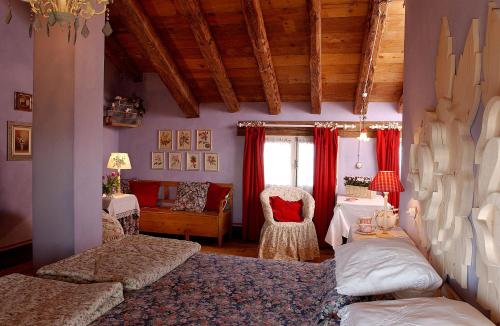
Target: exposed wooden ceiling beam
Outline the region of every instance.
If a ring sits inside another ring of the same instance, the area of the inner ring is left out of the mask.
[[[267,103],[270,114],[279,114],[281,111],[281,102],[277,79],[272,60],[271,53],[267,37],[261,8],[260,4],[260,0],[242,0],[242,10],[246,23],[249,36],[253,47],[254,55],[257,61]]]
[[[398,105],[397,112],[399,113],[403,113],[404,103],[404,99],[403,95],[401,95]]]
[[[380,46],[380,43],[384,29],[388,6],[388,0],[371,0],[371,9],[367,23],[367,30],[363,47],[363,53],[358,84],[355,96],[354,113],[359,114],[367,112],[370,95],[373,88],[373,79],[376,62]]]
[[[131,79],[135,82],[142,82],[142,73],[117,40],[115,36],[111,35],[105,39],[105,55],[110,61],[119,71],[124,73]]]
[[[310,67],[311,101],[312,113],[317,114],[321,114],[322,90],[321,58],[321,0],[309,0],[310,45],[310,59],[309,63]]]
[[[239,111],[239,103],[231,82],[226,71],[218,49],[200,5],[199,0],[176,0],[176,5],[189,20],[191,29],[194,35],[203,56],[211,72],[212,77],[216,84],[220,95],[226,105],[229,112],[235,112]]]
[[[199,105],[188,84],[181,74],[172,57],[164,45],[138,0],[124,0],[117,2],[117,5],[113,6],[113,10],[117,11],[127,25],[129,30],[134,34],[137,40],[143,49],[145,54],[165,85],[168,89],[185,115],[190,118],[199,117]]]

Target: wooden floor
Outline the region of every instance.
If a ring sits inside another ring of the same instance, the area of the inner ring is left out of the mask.
[[[199,242],[202,246],[201,252],[213,253],[225,255],[229,255],[249,257],[258,257],[258,243],[254,242],[249,242],[237,239],[226,240],[221,248],[217,246],[216,240],[205,238],[195,238],[191,240],[194,241]],[[0,269],[0,276],[7,275],[13,273],[19,273],[27,275],[34,275],[35,270],[34,269],[31,261],[4,269]],[[320,257],[311,262],[318,263],[334,257],[334,251],[330,248],[320,249]]]

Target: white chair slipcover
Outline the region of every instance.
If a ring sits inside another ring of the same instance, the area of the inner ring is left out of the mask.
[[[313,197],[307,192],[301,189],[293,187],[271,187],[264,190],[260,195],[265,221],[261,231],[259,250],[259,258],[286,260],[298,260],[302,261],[311,260],[319,256],[319,249],[317,237],[313,220],[315,205]],[[287,201],[295,201],[302,200],[303,204],[303,222],[298,223],[294,222],[279,222],[274,220],[269,198],[273,196],[278,196]]]

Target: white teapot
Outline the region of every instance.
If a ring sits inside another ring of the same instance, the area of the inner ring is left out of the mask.
[[[399,215],[391,210],[383,211],[385,210],[379,210],[375,212],[374,217],[378,226],[383,230],[389,230],[395,226],[396,226],[397,220],[399,219]]]

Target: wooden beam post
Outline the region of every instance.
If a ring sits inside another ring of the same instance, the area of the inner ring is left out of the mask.
[[[116,3],[112,9],[119,13],[127,24],[129,29],[135,36],[137,40],[142,47],[147,57],[165,85],[167,87],[181,109],[188,118],[199,117],[199,105],[188,84],[183,77],[169,52],[162,42],[160,38],[138,0],[123,0]]]
[[[124,72],[127,76],[135,82],[142,82],[142,73],[127,53],[120,44],[116,37],[113,34],[105,38],[105,55],[110,61],[120,72]]]
[[[388,6],[388,0],[371,0],[371,8],[368,21],[367,22],[367,30],[363,47],[363,52],[360,70],[360,74],[357,88],[355,96],[354,113],[359,114],[367,112],[370,95],[373,87],[373,79],[376,62],[380,46],[380,43],[384,29]]]
[[[216,84],[221,97],[225,103],[229,112],[235,112],[239,111],[239,103],[236,95],[224,66],[218,49],[200,5],[199,0],[176,0],[176,5],[187,18],[189,20],[191,29],[194,35],[203,56],[211,72],[213,78]]]
[[[401,95],[398,105],[397,112],[399,113],[403,113],[404,103],[404,97],[405,96]]]
[[[246,23],[249,36],[253,47],[254,55],[257,61],[262,82],[270,114],[279,114],[281,111],[281,103],[279,89],[275,71],[273,66],[270,48],[267,37],[262,13],[260,5],[260,0],[242,0],[242,10]]]
[[[309,0],[310,40],[310,66],[311,100],[312,114],[321,114],[322,90],[321,56],[321,0]]]

